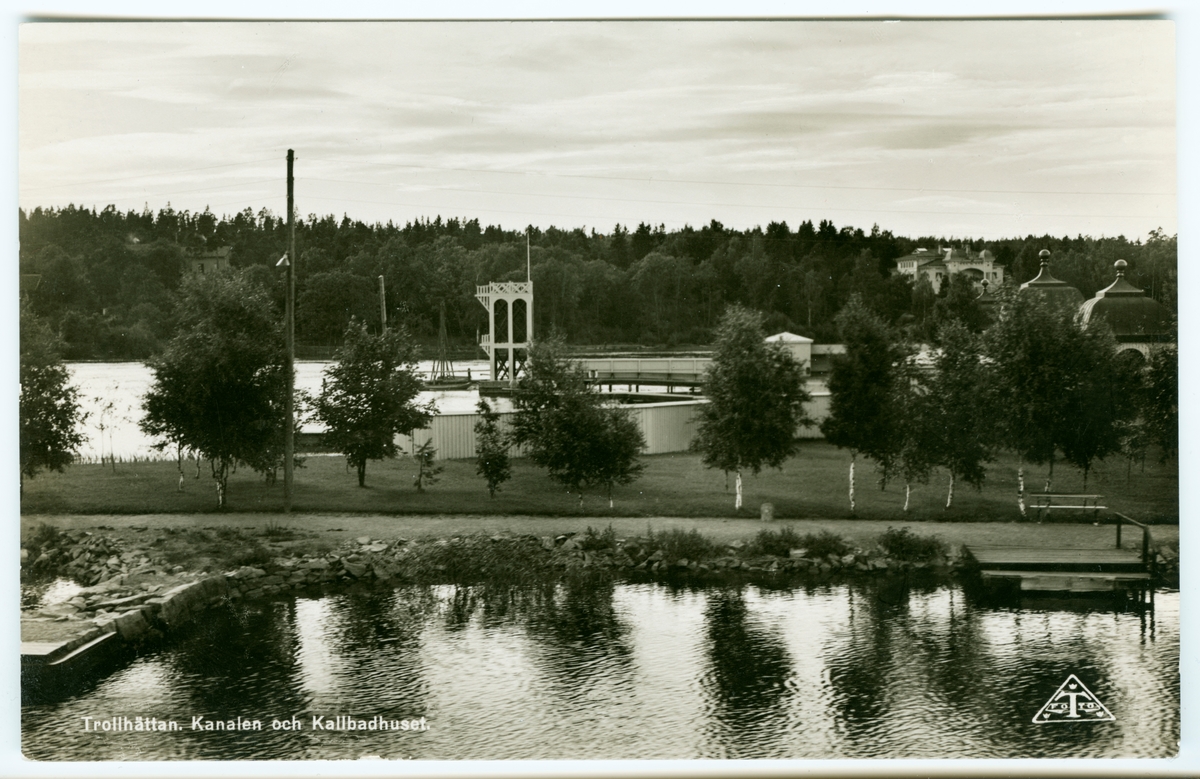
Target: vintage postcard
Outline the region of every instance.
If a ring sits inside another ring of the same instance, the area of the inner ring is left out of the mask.
[[[18,29],[20,329],[20,749],[28,772],[200,761],[385,761],[389,772],[488,772],[478,761],[536,761],[530,769],[663,771],[683,760],[706,772],[860,765],[878,774],[898,760],[947,760],[964,773],[986,760],[1135,759],[1138,773],[1172,770],[1181,742],[1179,328],[1176,22],[1153,17],[955,20],[26,21]]]

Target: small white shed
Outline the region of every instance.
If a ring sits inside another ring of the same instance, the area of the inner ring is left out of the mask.
[[[796,360],[802,364],[807,372],[811,369],[813,339],[788,332],[782,332],[768,337],[764,340],[769,343],[780,343]]]

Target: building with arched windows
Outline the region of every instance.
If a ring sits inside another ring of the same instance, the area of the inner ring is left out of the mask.
[[[977,289],[982,289],[984,282],[997,288],[1004,280],[1004,268],[996,264],[994,256],[986,249],[977,253],[967,248],[939,247],[935,253],[923,248],[918,248],[911,254],[897,260],[897,274],[911,276],[915,281],[921,278],[927,279],[935,291],[940,290],[942,283],[955,275],[962,274],[971,278]]]

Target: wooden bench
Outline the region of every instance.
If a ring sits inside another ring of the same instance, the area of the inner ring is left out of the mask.
[[[1065,493],[1031,493],[1030,495],[1039,523],[1042,517],[1042,512],[1057,509],[1067,509],[1093,511],[1094,517],[1098,519],[1099,511],[1108,507],[1100,504],[1104,496],[1097,494]]]

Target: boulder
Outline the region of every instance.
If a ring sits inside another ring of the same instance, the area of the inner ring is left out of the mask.
[[[116,618],[115,623],[116,629],[123,639],[128,640],[134,639],[142,635],[149,627],[148,623],[140,610],[133,610],[125,613]]]
[[[94,604],[94,608],[112,610],[125,606],[140,603],[149,597],[148,593],[133,595],[100,601]]]

